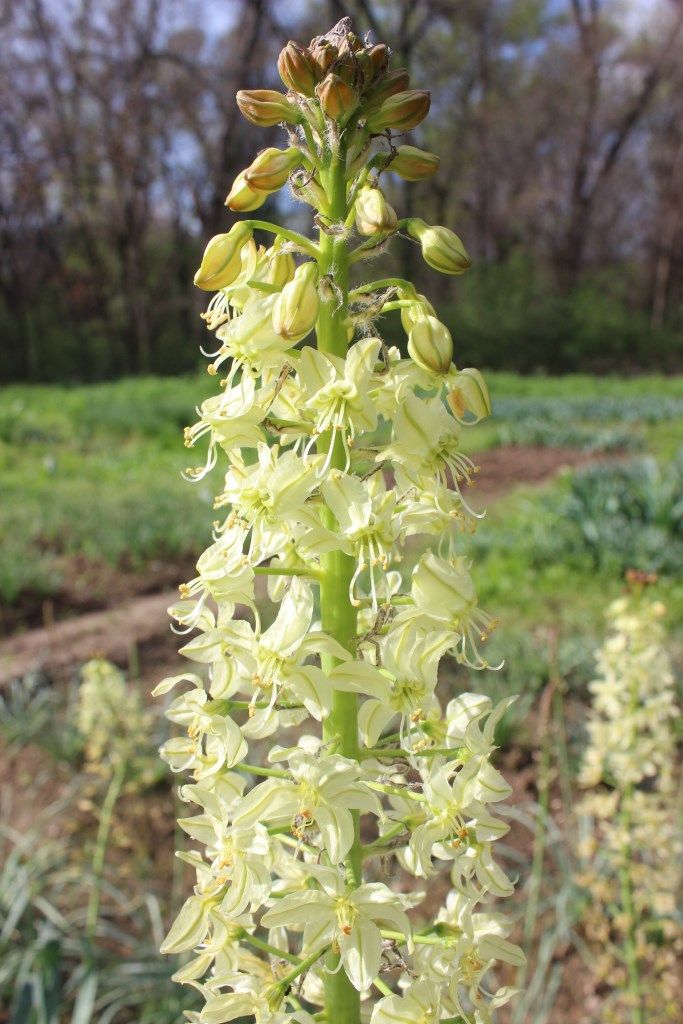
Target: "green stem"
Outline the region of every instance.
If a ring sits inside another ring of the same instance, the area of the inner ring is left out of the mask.
[[[419,751],[412,750],[406,750],[402,748],[388,748],[376,747],[374,748],[366,748],[361,753],[361,758],[391,758],[430,757],[443,756],[449,759],[458,759],[462,757],[462,748],[435,747]]]
[[[341,237],[328,235],[321,230],[319,243],[320,255],[319,262],[321,275],[331,275],[337,292],[322,304],[316,329],[318,350],[344,358],[348,347],[345,321],[348,311],[348,280],[349,256],[346,241]],[[348,650],[353,652],[357,630],[357,614],[349,599],[349,588],[355,565],[353,558],[336,549],[321,556],[320,599],[322,628]],[[339,737],[339,752],[344,756],[358,761],[359,749],[357,694],[333,690],[332,709],[324,724],[323,735],[325,740]],[[330,952],[327,959],[328,972],[325,977],[325,998],[328,1015],[334,1010],[334,1024],[360,1024],[360,995],[351,983],[344,970],[340,970],[338,954]],[[328,163],[321,172],[321,179],[329,200],[330,216],[334,222],[343,223],[348,213],[346,197],[345,154],[343,150],[328,158]],[[358,812],[353,812],[355,837],[346,865],[347,875],[352,884],[359,885],[362,880],[362,853]],[[341,440],[328,431],[319,439],[318,450],[327,453],[332,448],[330,467],[344,470],[345,456]],[[325,505],[322,512],[324,526],[336,530],[336,523],[330,510]],[[322,655],[322,669],[328,673],[338,662],[332,655]]]
[[[255,948],[298,966],[301,961],[299,957],[277,948],[249,933],[245,929],[243,934],[240,936],[241,940],[251,945]]]
[[[402,300],[395,300],[387,302],[383,304],[381,312],[384,313],[394,310],[413,307],[415,303],[411,300]]]
[[[365,847],[363,852],[365,857],[376,855],[385,851],[388,847],[393,839],[402,834],[405,834],[407,840],[407,825],[402,821],[396,824],[386,832]]]
[[[412,939],[416,944],[438,946],[444,945],[444,941],[440,936],[436,936],[415,934]],[[382,937],[394,940],[400,943],[408,943],[408,938],[401,932],[382,929],[381,932]]]
[[[250,701],[243,701],[228,699],[225,701],[226,707],[226,712],[230,710],[249,710],[250,708],[263,709],[271,706],[269,701],[262,701],[253,703]],[[300,703],[278,700],[276,705],[276,709],[297,710],[305,706]]]
[[[89,896],[86,918],[85,933],[86,938],[90,944],[95,935],[98,920],[103,880],[103,874],[107,845],[113,819],[114,808],[124,782],[127,766],[126,760],[122,759],[116,766],[105,795],[101,811],[92,862],[93,881]]]
[[[291,780],[291,776],[285,771],[277,769],[270,769],[263,767],[242,762],[234,767],[240,771],[260,776]]]
[[[282,290],[276,285],[251,279],[248,283],[248,287],[267,294],[277,294]]]
[[[293,577],[295,576],[307,578],[317,578],[317,571],[314,567],[306,568],[293,568],[273,566],[256,566],[253,570],[256,575]]]
[[[320,251],[316,245],[309,239],[299,233],[269,222],[251,219],[244,222],[254,230],[259,229],[276,235],[286,239],[292,242],[309,255],[316,259],[320,257]]]
[[[423,802],[427,799],[425,795],[405,788],[396,787],[381,783],[371,782],[366,782],[367,786],[376,792],[380,792],[385,794],[416,801]]]
[[[394,995],[393,991],[384,983],[377,977],[373,983],[376,988],[385,996],[390,996]]]
[[[358,295],[368,293],[377,290],[395,287],[407,292],[417,298],[417,293],[413,284],[405,279],[395,277],[391,277],[374,281],[360,286],[354,289],[350,294],[351,299]]]
[[[279,985],[286,991],[289,987],[298,977],[306,972],[325,952],[325,947],[322,947],[304,959],[298,961],[297,966],[280,980]]]

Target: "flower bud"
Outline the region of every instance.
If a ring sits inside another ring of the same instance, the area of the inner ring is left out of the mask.
[[[347,51],[341,55],[331,70],[348,84],[361,91],[372,81],[374,70],[371,61],[366,51],[362,50],[356,53]]]
[[[265,989],[263,996],[269,1009],[273,1014],[280,1010],[284,1002],[285,994],[286,990],[284,985],[280,982],[272,985]]]
[[[398,221],[396,213],[387,201],[379,188],[365,187],[361,189],[355,204],[356,226],[360,234],[369,236],[397,231]]]
[[[276,248],[267,249],[261,248],[258,253],[258,258],[253,272],[250,277],[251,281],[271,284],[280,290],[293,279],[296,267],[293,257],[290,253],[285,253]]]
[[[287,45],[281,52],[278,59],[278,69],[282,80],[287,88],[304,96],[312,97],[319,78],[320,71],[310,51],[293,41],[289,41]]]
[[[278,252],[268,260],[268,270],[265,280],[277,287],[282,288],[294,278],[296,266],[293,256],[289,253]]]
[[[298,268],[292,281],[285,285],[273,308],[272,325],[276,334],[294,344],[302,340],[315,326],[318,316],[320,303],[317,290],[318,269],[316,264],[311,261],[303,264]]]
[[[470,259],[460,238],[451,230],[441,226],[431,226],[419,218],[414,218],[408,222],[407,227],[409,234],[421,243],[423,257],[428,265],[445,274],[456,275],[464,273],[471,265]]]
[[[367,120],[367,128],[374,134],[388,129],[400,132],[406,132],[417,126],[426,116],[430,107],[430,96],[429,92],[418,90],[408,90],[391,96],[383,102],[379,110],[371,113]]]
[[[358,102],[358,96],[355,90],[350,85],[337,75],[333,73],[329,73],[322,82],[317,85],[315,91],[324,112],[329,118],[340,121],[346,120],[357,106]]]
[[[453,347],[451,335],[447,327],[434,316],[428,315],[416,320],[409,334],[408,351],[414,362],[423,369],[434,374],[443,374],[447,373],[451,365],[453,354]]]
[[[440,162],[439,156],[408,145],[399,146],[394,158],[390,160],[387,169],[397,174],[406,181],[418,181],[429,177],[437,172]]]
[[[359,55],[364,49],[363,41],[354,32],[347,32],[340,43],[338,48],[340,56],[346,53],[353,53]]]
[[[302,118],[296,107],[286,99],[285,95],[273,90],[259,89],[257,90],[241,90],[236,93],[236,100],[240,111],[247,120],[260,127],[271,127],[284,121],[291,124],[298,124]]]
[[[488,389],[482,374],[475,368],[465,368],[458,373],[448,394],[447,401],[457,420],[462,420],[468,411],[475,417],[477,422],[491,414],[491,404]]]
[[[242,268],[241,252],[246,243],[251,239],[252,231],[243,221],[234,225],[228,233],[216,235],[207,244],[200,267],[194,277],[195,285],[203,290],[214,291],[227,287],[238,277]]]
[[[368,52],[373,69],[375,75],[380,75],[387,69],[389,61],[390,53],[388,46],[382,43],[374,45]]]
[[[237,176],[225,201],[225,205],[235,212],[249,212],[257,209],[264,204],[268,193],[260,192],[252,188],[246,180],[246,172],[243,171]]]
[[[376,110],[390,97],[396,94],[407,90],[409,86],[409,75],[406,69],[396,69],[383,75],[368,93],[365,100],[364,109],[367,114]]]
[[[287,181],[292,170],[301,163],[302,157],[301,151],[295,147],[291,147],[285,150],[271,147],[260,152],[249,167],[244,171],[244,177],[250,188],[259,192],[271,193],[281,188]]]
[[[436,316],[434,308],[424,295],[420,294],[416,296],[401,293],[401,297],[405,299],[411,299],[415,298],[415,300],[410,306],[401,308],[400,314],[403,327],[406,333],[409,334],[416,322],[428,316]]]
[[[311,55],[318,66],[322,75],[324,75],[333,62],[337,59],[338,53],[337,49],[330,43],[323,39],[318,42],[312,44],[310,49]]]

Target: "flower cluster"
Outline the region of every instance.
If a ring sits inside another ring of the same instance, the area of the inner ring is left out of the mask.
[[[611,634],[597,654],[598,677],[590,686],[594,701],[588,723],[589,743],[582,764],[580,783],[591,791],[581,801],[580,812],[593,821],[593,828],[584,836],[580,851],[585,863],[581,881],[592,897],[583,924],[596,953],[593,962],[598,984],[607,984],[611,991],[604,1021],[622,1021],[628,1013],[634,1021],[672,1021],[678,1018],[680,1004],[675,963],[683,948],[683,932],[676,918],[676,892],[680,890],[683,836],[676,824],[676,744],[673,727],[677,714],[670,661],[664,645],[663,604],[635,595],[616,600],[607,611]]]
[[[122,764],[129,765],[129,776],[136,777],[141,786],[159,776],[151,756],[153,750],[147,738],[151,730],[152,718],[151,712],[142,706],[139,691],[128,685],[122,672],[113,663],[96,657],[82,667],[75,724],[83,740],[85,760],[88,770],[107,777]]]
[[[438,664],[448,654],[469,667],[486,667],[482,644],[495,623],[479,606],[469,564],[458,552],[458,536],[478,520],[462,494],[477,469],[460,450],[461,430],[490,412],[486,385],[477,369],[456,369],[450,333],[410,283],[393,277],[349,289],[349,268],[378,251],[401,227],[420,244],[427,263],[444,273],[460,274],[470,262],[456,234],[416,219],[400,221],[382,194],[379,175],[390,169],[411,181],[435,172],[438,158],[409,146],[394,146],[392,133],[413,128],[428,112],[429,94],[409,90],[405,71],[389,71],[387,47],[363,45],[345,21],[306,48],[289,42],[278,63],[288,94],[260,90],[238,93],[239,108],[254,124],[288,126],[289,149],[265,149],[237,179],[226,202],[234,210],[252,211],[289,180],[295,195],[316,208],[319,242],[263,221],[245,220],[210,241],[194,283],[214,294],[204,319],[217,338],[208,372],[225,371],[219,394],[203,403],[185,443],[206,445],[206,457],[186,475],[200,480],[223,459],[214,538],[171,612],[180,630],[192,634],[181,651],[197,668],[159,684],[158,695],[182,686],[166,713],[182,730],[161,751],[173,771],[192,774],[180,797],[200,810],[179,823],[201,850],[178,854],[196,871],[196,884],[162,946],[166,953],[194,952],[175,978],[200,990],[206,1005],[192,1020],[212,1024],[252,1017],[258,1024],[312,1023],[433,1024],[454,1019],[485,1024],[513,992],[507,987],[491,992],[487,972],[499,961],[518,966],[523,959],[502,916],[485,913],[486,897],[510,895],[513,886],[493,858],[493,845],[508,829],[495,808],[511,791],[493,763],[496,725],[510,703],[464,692],[443,706],[437,693]],[[425,894],[395,892],[388,883],[391,859],[418,880],[448,871],[452,890],[437,918],[418,926],[410,912]],[[372,326],[381,313],[400,308],[411,358],[385,345]],[[267,767],[250,760],[248,749],[275,735]],[[408,539],[411,553],[422,551],[411,573],[399,570]],[[256,245],[254,229],[274,234],[270,248]],[[299,345],[316,329],[317,347]],[[371,157],[373,141],[385,148]]]

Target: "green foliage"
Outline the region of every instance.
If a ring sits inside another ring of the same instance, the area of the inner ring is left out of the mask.
[[[0,418],[0,469],[3,479],[3,501],[0,513],[0,532],[7,541],[8,556],[0,561],[0,598],[9,603],[19,600],[23,593],[46,595],[57,593],[62,583],[65,556],[81,556],[91,561],[142,569],[152,560],[179,557],[195,552],[206,537],[207,508],[212,496],[201,483],[192,489],[182,478],[181,471],[189,462],[180,442],[181,428],[194,419],[194,405],[203,398],[203,379],[155,379],[149,378],[86,388],[14,387],[6,390]],[[202,456],[193,452],[191,462]]]
[[[11,749],[34,743],[48,751],[56,760],[75,763],[83,753],[83,740],[75,724],[76,688],[70,688],[57,699],[55,689],[37,672],[22,679],[14,680],[0,691],[0,734]]]
[[[110,885],[108,896],[118,902],[125,919],[121,924],[101,919],[93,944],[86,941],[83,930],[84,903],[91,877],[74,859],[72,850],[64,840],[46,842],[46,833],[57,826],[62,807],[56,803],[30,833],[22,836],[0,826],[0,849],[3,865],[0,875],[0,917],[5,924],[0,933],[0,1004],[8,1009],[10,1024],[57,1024],[71,1020],[71,1024],[116,1024],[134,1020],[140,1024],[175,1024],[194,1003],[192,993],[170,981],[174,967],[156,951],[163,935],[157,898],[151,896],[137,903],[116,886]]]
[[[600,465],[584,469],[572,478],[570,490],[561,509],[570,532],[566,556],[583,548],[595,569],[621,573],[630,568],[673,575],[683,571],[683,452],[664,469],[651,457],[613,465]]]
[[[676,609],[683,609],[683,588],[679,585],[683,563],[683,459],[661,465],[649,456],[624,462],[598,464],[565,476],[562,480],[540,491],[519,490],[491,508],[489,527],[467,541],[479,567],[477,579],[482,606],[496,608],[501,620],[501,638],[490,641],[490,661],[499,649],[505,652],[511,634],[553,623],[560,624],[562,638],[583,637],[583,652],[592,648],[603,607],[622,590],[626,569],[654,571],[662,575],[659,585],[664,601],[671,606],[672,621],[676,621]],[[579,677],[585,677],[585,657],[580,651],[567,650],[559,657],[576,666]]]
[[[464,277],[458,285],[457,302],[442,317],[451,330],[456,344],[456,361],[461,365],[482,365],[488,368],[512,370],[522,373],[544,372],[557,374],[587,371],[598,373],[680,368],[683,363],[683,344],[679,330],[665,328],[653,329],[645,310],[633,305],[633,286],[627,267],[588,277],[569,293],[560,291],[547,270],[513,256],[506,263],[483,267]]]
[[[650,394],[614,395],[584,395],[580,393],[562,397],[505,395],[496,401],[489,429],[495,430],[495,441],[502,444],[537,445],[548,447],[569,447],[591,452],[637,451],[645,446],[644,428],[683,420],[683,398],[675,395],[656,395],[655,386]]]

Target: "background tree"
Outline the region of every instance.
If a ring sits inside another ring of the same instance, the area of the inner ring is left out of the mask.
[[[645,362],[676,368],[683,360],[682,108],[683,6],[679,0],[342,0],[320,0],[301,9],[282,0],[235,0],[205,9],[192,0],[79,0],[67,5],[51,0],[4,1],[1,15],[4,44],[0,68],[0,334],[2,379],[91,379],[139,372],[177,372],[194,368],[200,336],[188,282],[203,236],[228,228],[232,220],[223,203],[231,181],[248,154],[232,96],[238,88],[266,82],[272,56],[289,36],[314,34],[331,19],[351,15],[359,31],[388,39],[416,88],[429,81],[440,128],[419,129],[404,141],[424,144],[442,157],[437,178],[417,185],[417,200],[431,219],[457,227],[472,240],[475,269],[447,317],[463,359],[476,352],[490,365],[530,369],[638,369]],[[396,245],[397,270],[420,274],[413,243]],[[297,223],[298,206],[285,198],[279,214]]]

